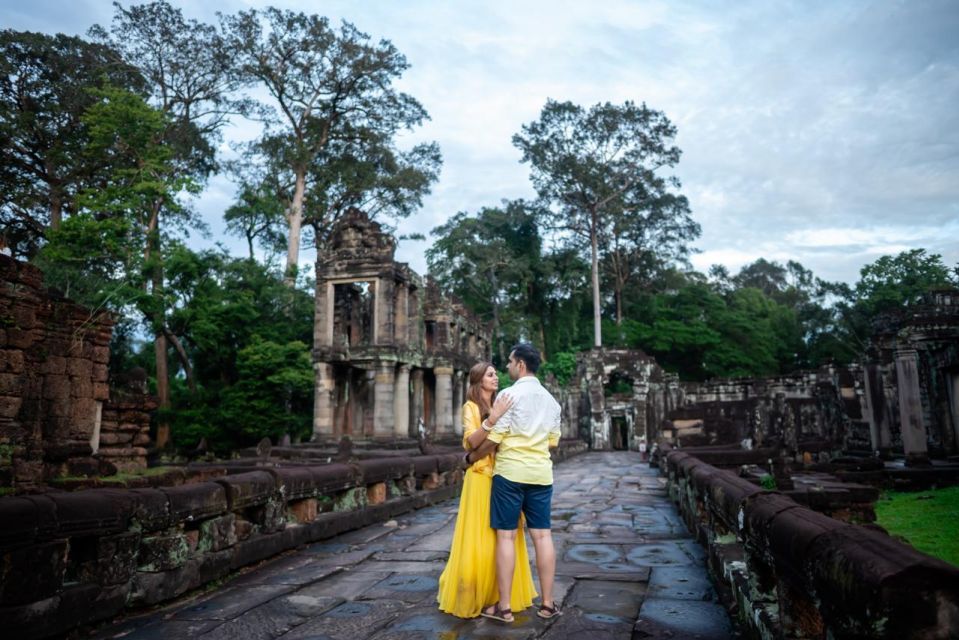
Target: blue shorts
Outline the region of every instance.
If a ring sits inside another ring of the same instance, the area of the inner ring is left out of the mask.
[[[513,482],[500,475],[494,475],[492,480],[490,528],[501,530],[517,530],[520,512],[525,515],[527,528],[536,529],[551,529],[550,513],[551,509],[552,485],[539,485]]]

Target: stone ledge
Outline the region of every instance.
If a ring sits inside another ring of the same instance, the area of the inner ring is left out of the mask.
[[[959,636],[959,568],[921,553],[879,531],[834,519],[808,508],[778,492],[766,491],[728,472],[707,464],[688,452],[672,451],[660,458],[660,464],[668,479],[668,491],[691,530],[705,532],[699,537],[709,551],[711,574],[735,603],[741,622],[758,636],[813,637],[828,635],[835,637],[911,638]],[[738,551],[730,557],[729,548],[742,549],[742,561]]]

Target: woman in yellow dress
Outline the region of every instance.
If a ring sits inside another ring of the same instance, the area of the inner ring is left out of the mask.
[[[490,501],[494,455],[490,455],[474,463],[465,474],[451,548],[447,564],[439,580],[439,592],[437,598],[440,610],[462,618],[476,618],[485,606],[498,602],[499,594],[496,582],[495,555],[496,535],[490,524]],[[498,382],[495,368],[489,362],[482,362],[470,368],[468,398],[463,408],[463,445],[468,450],[476,449],[486,438],[487,433],[481,426],[484,419],[494,424],[509,407],[512,401],[504,396],[494,405]],[[516,561],[510,600],[515,610],[521,610],[531,606],[536,595],[521,520],[515,542]]]

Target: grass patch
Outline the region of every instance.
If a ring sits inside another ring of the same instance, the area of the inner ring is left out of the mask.
[[[918,550],[959,567],[959,536],[955,535],[959,527],[959,486],[916,492],[885,492],[875,506],[878,523],[893,535],[907,542]]]

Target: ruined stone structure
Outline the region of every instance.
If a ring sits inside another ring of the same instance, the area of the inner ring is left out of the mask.
[[[316,263],[316,305],[313,352],[315,375],[314,441],[347,435],[357,439],[389,440],[416,437],[421,425],[440,439],[451,438],[462,432],[460,413],[465,397],[468,370],[477,360],[490,358],[490,331],[459,303],[442,295],[435,285],[394,260],[395,239],[356,208],[338,222],[332,233],[331,247]]]
[[[831,367],[768,378],[725,380],[683,384],[686,405],[670,413],[673,427],[665,432],[668,441],[678,436],[683,445],[733,444],[747,439],[754,447],[781,447],[798,458],[804,454],[855,452],[905,456],[908,465],[926,465],[930,457],[943,458],[959,455],[959,291],[950,290],[934,293],[925,305],[911,308],[908,314],[884,318],[879,324],[863,363],[844,367]]]
[[[679,435],[682,445],[733,444],[746,440],[754,447],[781,446],[793,451],[818,451],[831,448],[842,449],[849,434],[853,433],[852,422],[860,417],[859,404],[853,378],[849,371],[829,367],[818,370],[768,378],[716,380],[705,383],[683,383],[687,405],[671,414],[674,425],[671,435]]]
[[[578,437],[588,442],[593,450],[622,450],[645,451],[659,436],[659,428],[669,412],[683,404],[683,392],[676,375],[667,373],[656,363],[655,359],[638,350],[619,350],[596,349],[577,354],[577,373],[566,391],[553,391],[564,407],[564,437]]]
[[[863,414],[869,429],[872,448],[883,453],[902,451],[910,464],[925,464],[930,457],[959,456],[959,290],[940,290],[930,295],[925,304],[911,309],[909,314],[886,318],[877,328],[862,368],[861,377]]]
[[[0,487],[28,488],[57,477],[116,473],[118,467],[127,470],[145,467],[151,411],[155,408],[144,389],[112,399],[108,378],[109,347],[113,321],[106,313],[95,313],[44,288],[39,269],[0,254]]]

